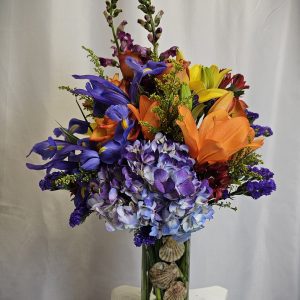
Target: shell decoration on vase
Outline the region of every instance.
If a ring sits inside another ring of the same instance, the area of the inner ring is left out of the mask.
[[[159,251],[159,255],[160,259],[166,262],[174,262],[180,259],[183,255],[185,251],[185,247],[183,243],[179,243],[175,241],[172,237],[167,237],[163,245],[160,249]]]
[[[151,282],[154,287],[159,288],[164,290],[168,288],[169,288],[170,284],[178,278],[181,277],[181,273],[178,267],[175,263],[168,264],[164,262],[156,262],[152,267],[149,272]]]
[[[187,295],[187,290],[183,282],[179,281],[175,282],[174,281],[166,291],[164,295],[163,300],[185,300]]]

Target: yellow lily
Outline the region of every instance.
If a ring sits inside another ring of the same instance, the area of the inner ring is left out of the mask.
[[[204,102],[212,99],[221,97],[227,93],[227,90],[218,88],[222,81],[225,75],[231,71],[231,69],[225,69],[221,71],[219,69],[215,64],[209,67],[205,67],[201,65],[195,65],[190,68],[190,87],[199,97],[199,102]]]

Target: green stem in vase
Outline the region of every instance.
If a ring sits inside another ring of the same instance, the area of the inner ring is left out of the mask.
[[[155,289],[156,300],[162,300],[161,290],[158,288]]]

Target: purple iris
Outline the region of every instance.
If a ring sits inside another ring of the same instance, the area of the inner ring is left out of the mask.
[[[103,145],[103,146],[100,150],[100,155],[101,161],[108,164],[112,164],[120,158],[122,150],[126,146],[127,142],[127,138],[130,132],[134,125],[134,121],[128,119],[128,114],[129,116],[129,111],[126,105],[113,105],[106,110],[105,115],[111,119],[118,122],[118,125],[115,132],[114,138]]]
[[[28,155],[27,156],[27,157],[31,155],[32,152],[39,154],[42,158],[44,160],[50,159],[51,158],[56,154],[58,145],[59,146],[61,146],[61,143],[64,144],[65,142],[59,142],[54,140],[53,138],[49,137],[48,140],[43,141],[35,144]]]
[[[100,158],[98,152],[93,150],[84,150],[80,156],[81,168],[88,171],[95,170],[97,169],[100,164]]]
[[[100,77],[92,75],[81,75],[83,76],[75,75],[72,76],[76,79],[86,79],[90,81],[86,85],[86,90],[82,89],[75,89],[74,92],[76,94],[91,96],[94,100],[94,115],[98,116],[104,114],[106,109],[111,105],[116,105],[121,104],[125,105],[129,103],[128,96],[118,87],[112,83]]]
[[[43,157],[47,159],[52,158],[49,162],[41,165],[36,165],[28,163],[25,165],[30,169],[37,170],[41,170],[46,169],[48,174],[52,169],[65,170],[72,170],[78,167],[78,156],[74,155],[76,150],[82,150],[87,149],[81,146],[72,144],[62,141],[54,141],[61,147],[56,147],[54,155],[49,148],[45,153],[44,150],[45,150],[43,147],[43,151],[39,149],[34,149],[36,145],[33,148],[29,155],[33,152],[39,154]],[[47,155],[47,151],[49,151],[50,154]]]
[[[130,98],[133,103],[137,100],[138,92],[138,87],[142,80],[146,75],[157,75],[162,73],[167,67],[165,63],[163,62],[159,62],[149,61],[144,65],[139,64],[135,59],[131,57],[127,57],[126,59],[126,63],[134,72],[134,76],[130,89]]]
[[[128,122],[128,119],[129,111],[126,105],[113,105],[115,106],[111,106],[106,110],[105,115],[111,119],[111,120],[119,122],[125,121]]]
[[[88,132],[89,126],[90,124],[86,121],[81,120],[74,118],[73,118],[69,121],[68,132],[72,134],[76,133],[81,134],[85,134]],[[55,128],[53,132],[57,138],[58,137],[61,136],[63,133],[61,129],[59,128]]]

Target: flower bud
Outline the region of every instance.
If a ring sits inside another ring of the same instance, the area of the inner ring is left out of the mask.
[[[162,17],[164,13],[162,10],[160,11],[159,11],[155,17],[154,21],[156,26],[158,26],[160,23]]]
[[[144,27],[145,27],[146,23],[144,20],[140,19],[138,19],[138,24],[139,24]]]
[[[160,27],[156,29],[155,34],[155,39],[158,40],[159,40],[160,36],[161,38],[162,32],[162,28]]]
[[[150,35],[149,33],[147,37],[151,44],[152,43],[153,43],[154,40],[153,35],[151,32]]]
[[[150,14],[154,14],[155,12],[155,6],[151,5],[149,8],[149,12]]]

